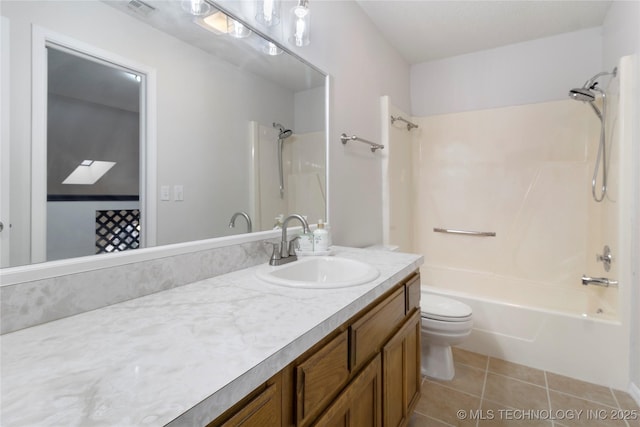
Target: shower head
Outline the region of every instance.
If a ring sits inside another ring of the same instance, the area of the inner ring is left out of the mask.
[[[610,75],[614,77],[617,75],[617,68],[613,68],[612,72],[601,72],[595,75],[584,83],[584,85],[580,88],[574,88],[569,91],[569,95],[572,99],[585,102],[594,102],[596,98],[596,94],[593,92],[598,92],[604,95],[603,91],[597,87],[598,83],[598,79],[603,76],[607,76]]]
[[[279,133],[279,139],[283,140],[291,136],[293,131],[289,129],[285,129],[281,124],[273,122],[273,126],[274,128],[278,128],[280,132]]]
[[[590,88],[574,88],[569,91],[569,96],[573,99],[579,101],[587,102],[591,102],[595,101],[595,95]]]

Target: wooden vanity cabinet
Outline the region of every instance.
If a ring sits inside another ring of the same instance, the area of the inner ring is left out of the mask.
[[[378,354],[349,384],[343,391],[321,415],[313,425],[315,427],[382,427],[382,395],[381,358]]]
[[[207,425],[207,427],[257,427],[278,426],[282,425],[282,374],[278,373],[264,384],[242,400],[215,420]]]
[[[261,387],[206,427],[258,427],[323,427],[327,426],[358,427],[391,427],[406,426],[420,395],[420,282],[418,273],[413,273],[291,363]]]
[[[402,327],[387,343],[382,350],[383,378],[384,426],[389,427],[405,426],[407,423],[420,395],[421,374],[420,370],[421,352],[420,343],[421,325],[420,310],[414,310]]]

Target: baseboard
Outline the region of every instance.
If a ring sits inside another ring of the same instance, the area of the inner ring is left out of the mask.
[[[637,384],[631,383],[629,387],[629,393],[638,405],[639,407],[640,405],[640,389]]]

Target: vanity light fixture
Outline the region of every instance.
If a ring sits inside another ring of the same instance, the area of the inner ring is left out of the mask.
[[[194,19],[195,23],[207,30],[219,35],[223,34],[227,34],[235,38],[244,38],[248,37],[253,33],[246,26],[230,17],[221,11],[217,11],[207,16]]]
[[[90,185],[94,184],[112,168],[117,162],[104,161],[83,160],[67,178],[61,184],[69,184]]]
[[[256,0],[256,20],[265,26],[269,27],[277,25],[280,21],[280,0]]]
[[[204,17],[196,18],[195,22],[203,28],[214,33],[218,35],[227,34],[228,28],[227,15],[220,11],[218,11]]]
[[[289,41],[294,45],[300,47],[308,45],[310,41],[309,39],[310,17],[309,0],[298,0],[297,5],[291,9],[291,31]]]
[[[204,0],[183,0],[181,4],[182,8],[187,12],[195,16],[200,16],[208,14],[211,10],[211,6]]]

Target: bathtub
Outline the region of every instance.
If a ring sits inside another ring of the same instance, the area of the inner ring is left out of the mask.
[[[628,360],[628,333],[619,319],[614,305],[610,303],[612,292],[617,298],[617,289],[594,290],[578,284],[553,285],[495,275],[487,272],[469,271],[428,266],[421,268],[421,286],[424,299],[433,294],[450,297],[468,304],[473,309],[474,325],[471,337],[459,347],[472,351],[559,374],[618,389],[626,390],[628,386],[627,370],[625,364]]]

